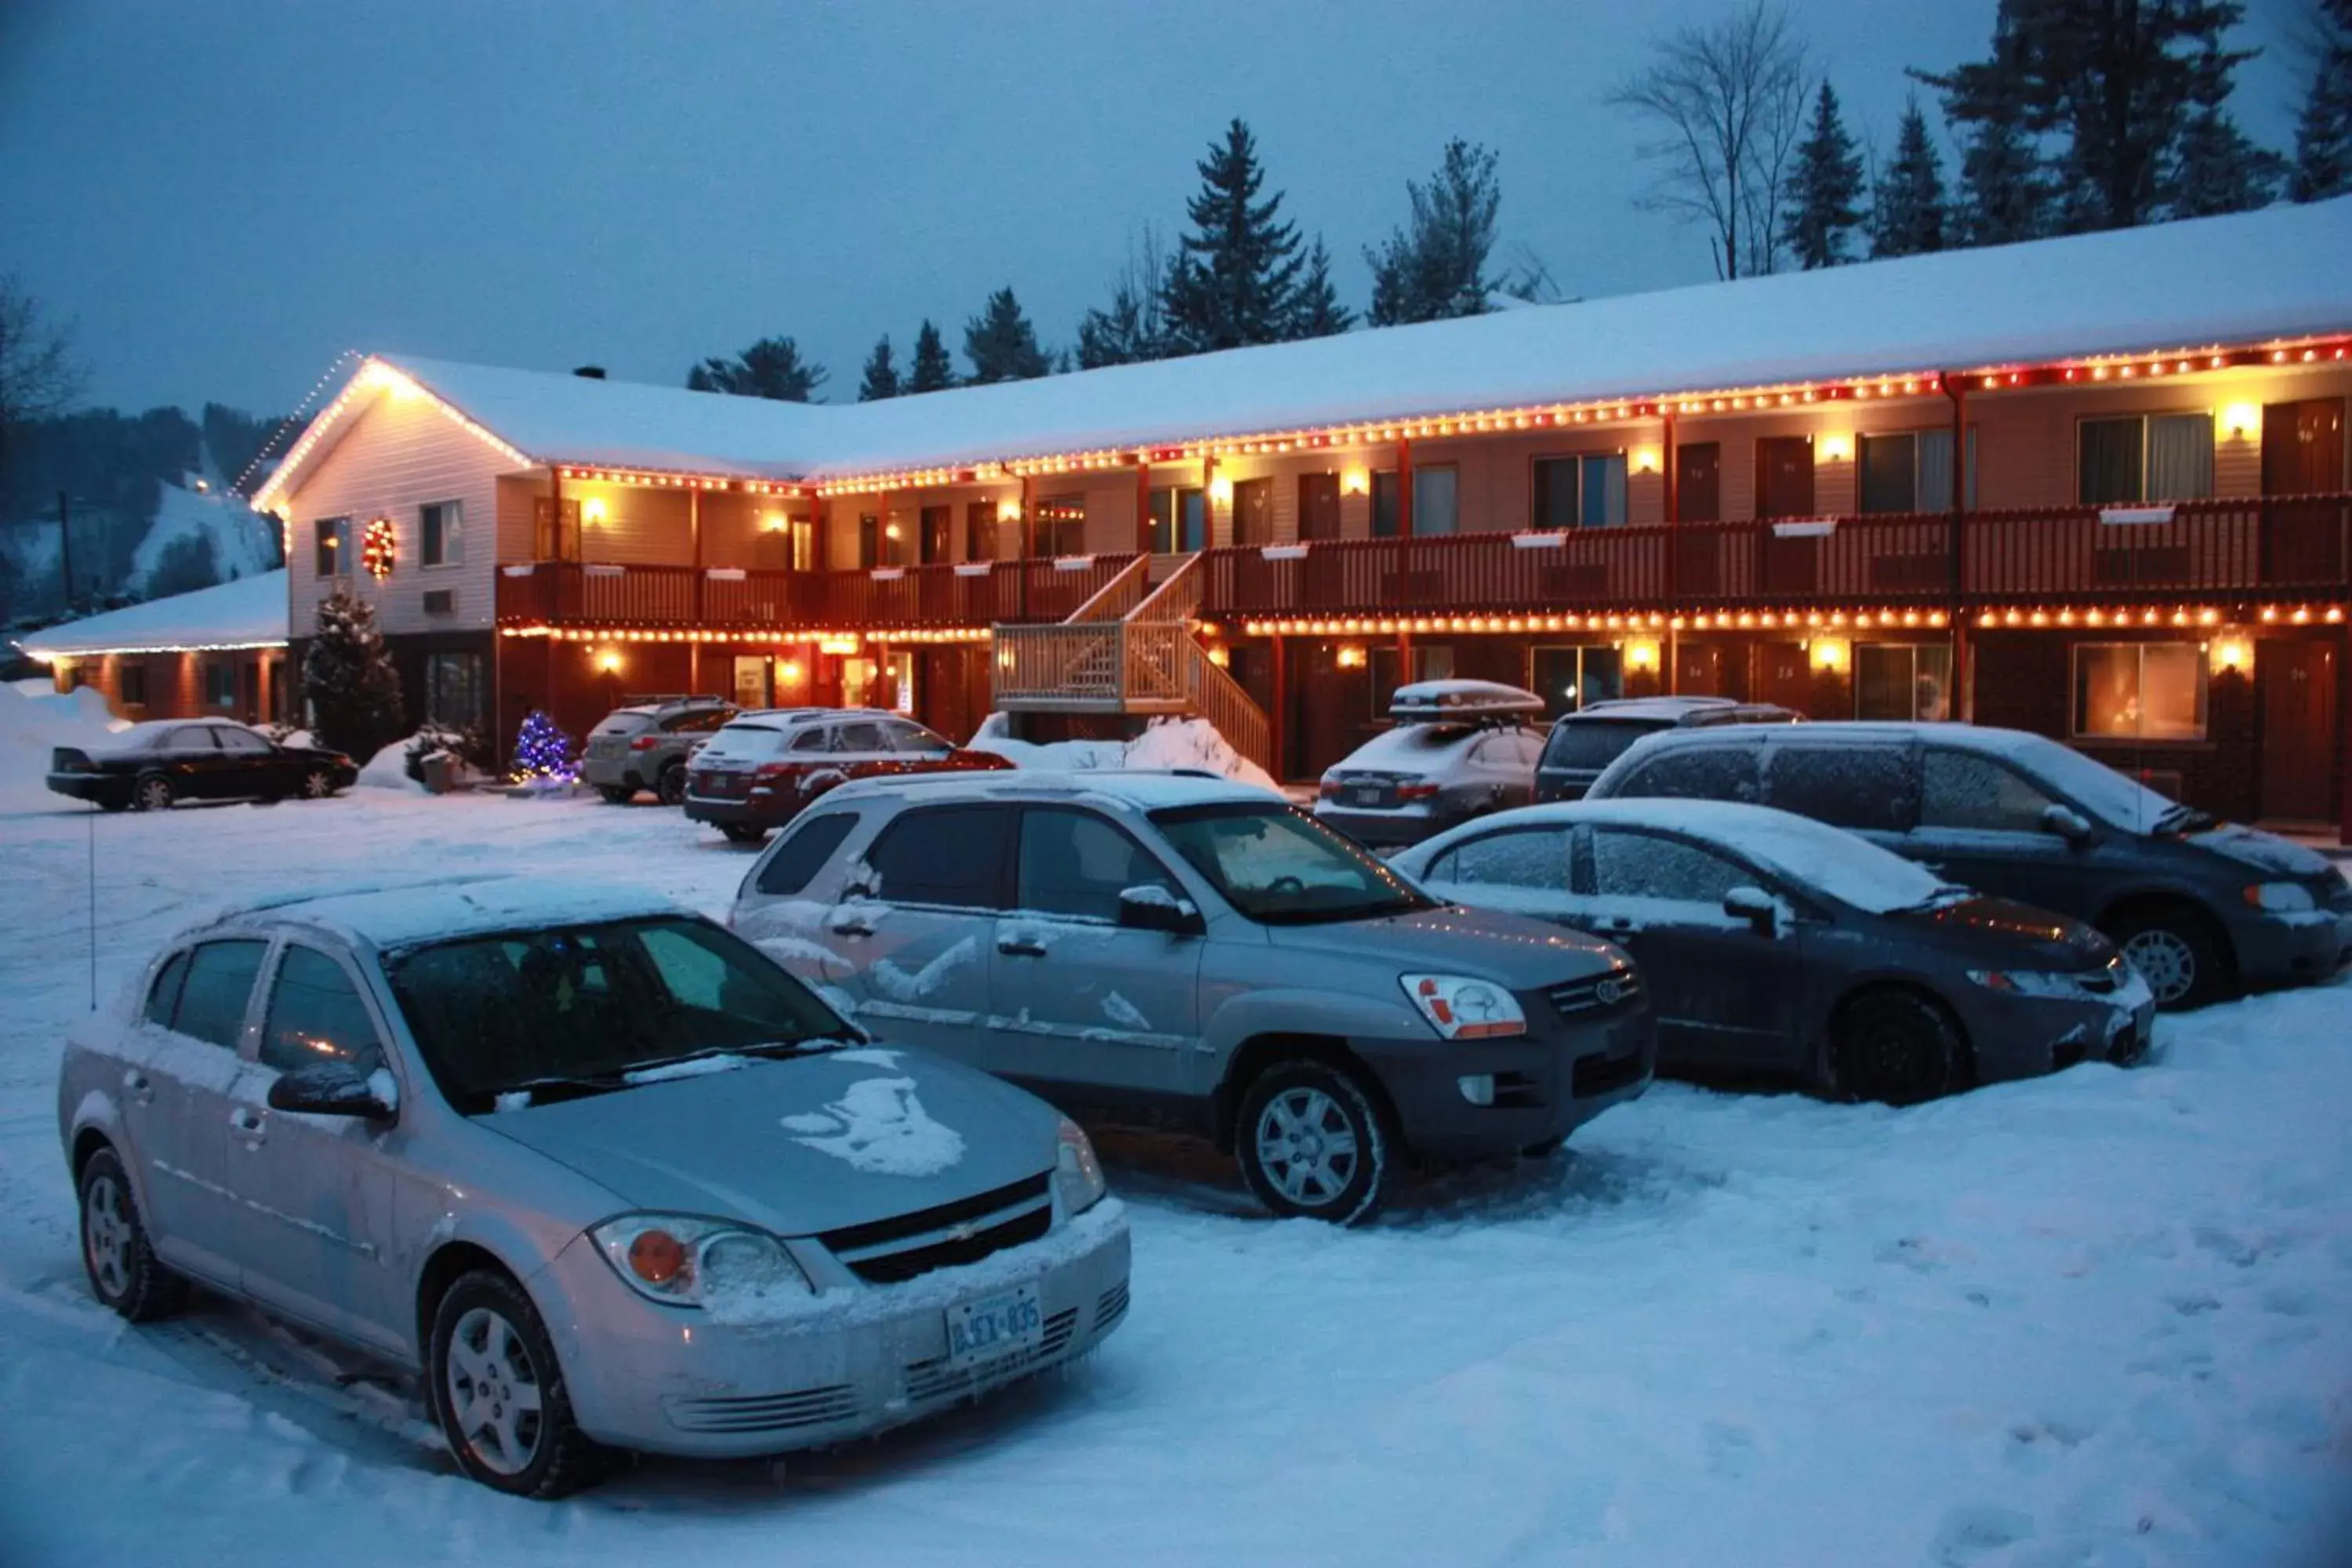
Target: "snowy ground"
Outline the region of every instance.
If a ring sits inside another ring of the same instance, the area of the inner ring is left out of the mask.
[[[1135,1311],[1101,1353],[1072,1372],[888,1440],[783,1466],[647,1464],[600,1490],[553,1507],[505,1500],[455,1477],[409,1390],[215,1301],[167,1326],[131,1331],[92,1305],[81,1277],[52,1105],[58,1031],[88,1005],[85,815],[38,809],[0,820],[0,1553],[5,1564],[744,1563],[1844,1564],[2321,1563],[2352,1532],[2352,985],[2262,999],[2160,1026],[2161,1059],[2129,1074],[2095,1066],[1905,1113],[1664,1086],[1582,1131],[1562,1157],[1424,1186],[1381,1226],[1353,1234],[1254,1218],[1220,1161],[1175,1140],[1106,1141],[1136,1226]],[[664,809],[360,791],[342,801],[97,818],[97,980],[110,991],[173,930],[213,901],[383,872],[508,868],[629,877],[721,913],[748,858]]]

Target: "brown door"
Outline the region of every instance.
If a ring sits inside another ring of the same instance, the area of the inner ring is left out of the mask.
[[[1307,541],[1338,540],[1341,534],[1339,476],[1335,473],[1302,473],[1298,478],[1298,538]]]
[[[1778,704],[1800,712],[1812,714],[1814,686],[1807,648],[1795,642],[1759,641],[1751,646],[1756,676],[1751,687],[1755,700]]]
[[[1756,516],[1760,519],[1805,518],[1815,516],[1813,447],[1810,438],[1800,437],[1759,438],[1757,443],[1756,469]]]
[[[1673,691],[1678,695],[1712,696],[1734,696],[1726,687],[1727,662],[1723,647],[1716,644],[1685,642],[1677,647],[1675,661]]]
[[[1720,519],[1720,446],[1717,442],[1681,444],[1675,451],[1676,509],[1675,522],[1714,522]]]
[[[2325,641],[2265,640],[2257,645],[2262,720],[2261,812],[2264,818],[2305,822],[2332,821],[2336,812],[2338,752],[2336,647]]]
[[[945,505],[922,507],[920,516],[920,562],[926,564],[947,562],[953,559],[952,529],[952,507]]]
[[[1272,479],[1261,479],[1238,482],[1234,485],[1233,506],[1233,542],[1236,545],[1265,545],[1273,542]]]
[[[2334,495],[2345,487],[2344,405],[2340,399],[2320,399],[2270,405],[2264,409],[2263,430],[2263,490],[2265,497],[2305,497]],[[2347,508],[2337,500],[2266,500],[2263,523],[2263,577],[2266,584],[2292,585],[2330,583],[2341,579],[2346,553]]]
[[[965,545],[967,561],[976,562],[995,559],[996,552],[997,502],[982,500],[967,503],[965,510]]]

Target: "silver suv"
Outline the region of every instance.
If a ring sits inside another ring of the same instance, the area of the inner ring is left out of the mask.
[[[726,699],[714,696],[660,696],[635,699],[609,714],[589,732],[578,775],[613,804],[625,804],[641,791],[652,790],[664,805],[682,805],[687,791],[687,763],[695,749],[737,715],[738,709]]]
[[[1654,1022],[1631,961],[1606,942],[1515,916],[1443,904],[1362,848],[1271,793],[1201,774],[1019,773],[849,783],[836,788],[767,849],[742,883],[730,923],[883,1037],[975,1064],[1063,1104],[1107,1118],[1197,1130],[1233,1152],[1261,1202],[1277,1214],[1357,1223],[1377,1211],[1404,1160],[1454,1162],[1550,1149],[1599,1111],[1644,1090],[1654,1064]]]

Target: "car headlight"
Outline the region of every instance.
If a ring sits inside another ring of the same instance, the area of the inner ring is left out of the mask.
[[[1087,1134],[1077,1124],[1065,1117],[1059,1124],[1057,1158],[1052,1186],[1064,1218],[1073,1218],[1089,1209],[1107,1194],[1107,1182]]]
[[[1990,990],[2011,994],[2069,997],[2089,994],[2084,983],[2093,976],[2107,974],[2108,970],[2103,969],[2082,973],[2021,970],[1970,970],[1966,973],[1971,982]]]
[[[2310,889],[2293,882],[2266,882],[2246,886],[2242,892],[2247,904],[2269,912],[2309,911],[2318,907]]]
[[[670,1305],[700,1307],[718,1298],[748,1303],[782,1295],[808,1295],[814,1290],[803,1271],[773,1237],[728,1222],[679,1215],[638,1214],[617,1217],[592,1228],[590,1234],[621,1279],[646,1299]]]
[[[1527,1032],[1526,1018],[1515,997],[1502,986],[1489,981],[1458,975],[1407,973],[1399,981],[1419,1011],[1443,1037],[1453,1040],[1517,1036]]]

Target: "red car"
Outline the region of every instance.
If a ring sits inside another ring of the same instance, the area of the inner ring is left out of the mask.
[[[1014,764],[994,753],[960,748],[926,728],[894,713],[873,710],[795,709],[745,711],[725,725],[690,757],[684,810],[689,819],[716,825],[731,841],[759,842],[819,796],[845,780],[873,775],[1010,768]]]

